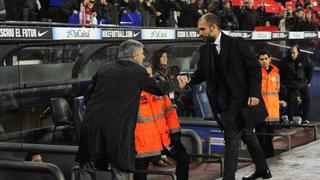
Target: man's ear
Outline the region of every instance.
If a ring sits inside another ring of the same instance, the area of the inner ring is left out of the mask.
[[[137,54],[133,52],[132,55],[132,57],[135,61],[136,59]]]

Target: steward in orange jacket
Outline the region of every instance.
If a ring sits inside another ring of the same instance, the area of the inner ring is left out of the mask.
[[[138,118],[135,131],[135,140],[136,158],[139,158],[152,156],[161,155],[161,151],[163,150],[163,146],[168,148],[171,143],[170,134],[181,132],[180,125],[176,111],[170,100],[167,96],[159,96],[153,95],[145,91],[141,91]]]
[[[263,66],[262,71],[262,96],[267,109],[269,115],[266,120],[270,125],[279,123],[280,117],[280,109],[279,96],[278,94],[280,90],[280,80],[279,69],[274,65],[273,64],[269,64],[269,69],[270,67],[269,73]]]
[[[279,122],[280,112],[279,98],[278,94],[280,89],[280,82],[279,69],[275,66],[271,64],[271,56],[269,52],[265,51],[260,51],[258,58],[261,65],[262,77],[262,96],[267,109],[269,115],[264,122],[262,122],[255,127],[256,133],[274,133],[274,127],[269,125],[275,124]],[[274,156],[273,136],[258,135],[257,137],[259,141],[264,152],[266,158]]]
[[[168,96],[157,96],[142,90],[140,97],[138,116],[135,132],[135,140],[136,160],[135,165],[137,170],[147,170],[148,168],[149,162],[154,162],[161,159],[161,154],[166,155],[176,160],[176,172],[177,180],[187,180],[189,171],[189,156],[181,142],[181,129],[176,110],[172,104]],[[147,175],[143,173],[134,173],[134,180],[147,180]],[[144,64],[149,74],[152,75],[152,64]]]

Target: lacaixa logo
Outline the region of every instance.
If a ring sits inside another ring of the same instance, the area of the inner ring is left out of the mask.
[[[67,31],[67,38],[90,38],[90,34],[89,29],[69,29],[71,30]]]

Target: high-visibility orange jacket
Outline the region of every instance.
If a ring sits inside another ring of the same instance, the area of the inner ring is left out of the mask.
[[[280,111],[279,98],[278,94],[280,89],[280,82],[279,69],[275,66],[271,64],[270,65],[272,69],[268,74],[267,69],[263,68],[262,69],[262,96],[267,109],[269,115],[266,120],[267,121],[272,124],[279,121]]]
[[[158,155],[160,155],[163,148],[163,146],[167,147],[171,144],[169,133],[176,133],[181,131],[180,125],[176,111],[170,100],[167,96],[157,96],[144,91],[142,91],[140,97],[140,102],[139,107],[138,118],[135,131],[135,142],[136,158],[140,158]]]

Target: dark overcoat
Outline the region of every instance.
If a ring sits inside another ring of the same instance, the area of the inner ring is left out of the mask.
[[[226,99],[222,99],[230,105],[232,101],[236,102],[238,111],[248,108],[247,103],[249,97],[256,97],[260,99],[260,103],[263,103],[261,93],[261,82],[262,78],[261,71],[261,67],[258,61],[251,52],[246,42],[242,39],[228,36],[221,32],[221,49],[220,53],[223,70],[222,71],[226,78],[226,83],[232,92]],[[218,111],[213,93],[215,84],[214,79],[215,69],[210,61],[213,61],[214,56],[213,54],[212,45],[208,42],[200,47],[199,52],[200,58],[196,69],[192,77],[191,84],[197,84],[203,81],[207,83],[208,88],[207,89],[209,101],[213,111],[218,114],[223,113]],[[246,122],[251,122],[260,121],[257,119],[253,119],[262,114],[268,114],[264,105],[252,109],[252,115],[249,120],[246,115]],[[219,123],[221,129],[223,129],[225,125],[222,119]],[[247,126],[253,127],[254,123]]]
[[[178,88],[178,80],[173,80],[160,82],[156,82],[149,76],[144,68],[133,61],[134,60],[120,60],[109,63],[102,67],[95,75],[92,80],[92,85],[89,92],[89,98],[81,130],[81,134],[78,153],[76,159],[76,161],[82,164],[93,161],[102,160],[123,171],[133,171],[135,166],[134,133],[139,104],[140,92],[143,90],[158,95],[164,95]]]

